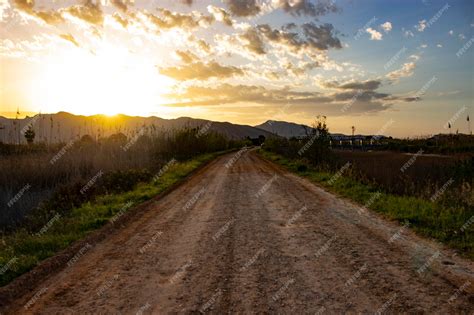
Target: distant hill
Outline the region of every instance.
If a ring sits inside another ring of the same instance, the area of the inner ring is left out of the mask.
[[[310,133],[313,128],[309,126],[290,122],[269,120],[262,124],[255,126],[257,128],[262,129],[277,135],[288,138],[297,137],[303,137]],[[338,133],[329,134],[333,140],[351,140],[352,136]],[[386,136],[378,135],[359,135],[354,135],[354,140],[361,140],[373,137],[375,137],[378,139],[382,139]]]
[[[260,125],[254,126],[257,128],[262,129],[277,135],[288,138],[306,136],[310,132],[312,128],[308,126],[289,122],[269,120],[264,123]]]
[[[267,137],[274,136],[270,132],[251,126],[234,124],[227,122],[216,122],[207,120],[184,117],[173,119],[165,119],[157,117],[144,117],[121,115],[110,117],[103,115],[85,116],[79,115],[75,115],[65,112],[60,112],[55,114],[43,114],[16,120],[3,117],[0,116],[0,142],[11,143],[26,142],[22,134],[22,130],[26,130],[27,126],[31,124],[35,131],[36,135],[35,142],[42,141],[55,143],[60,142],[66,142],[72,139],[88,134],[94,138],[107,137],[113,134],[121,132],[130,137],[144,129],[150,132],[167,132],[188,127],[192,128],[200,127],[204,130],[217,132],[231,138],[229,139],[257,138],[261,135]]]

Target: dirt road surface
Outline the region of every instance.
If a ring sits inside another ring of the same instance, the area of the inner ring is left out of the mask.
[[[465,314],[474,312],[474,299],[472,292],[474,268],[472,263],[462,259],[435,243],[417,237],[405,227],[389,222],[302,179],[262,159],[253,150],[242,154],[231,153],[212,162],[171,193],[149,205],[142,215],[100,242],[83,248],[63,270],[51,276],[25,296],[18,297],[6,311],[10,313],[71,314],[103,314],[228,313],[330,314],[335,313],[414,313]]]

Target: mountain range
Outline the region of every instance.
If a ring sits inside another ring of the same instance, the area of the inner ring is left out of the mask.
[[[153,116],[147,117],[120,115],[113,116],[97,115],[89,116],[75,115],[65,112],[61,112],[54,114],[38,114],[34,116],[20,119],[13,119],[0,116],[0,142],[7,143],[27,143],[23,135],[30,124],[36,133],[35,141],[40,141],[52,143],[65,142],[87,134],[95,138],[107,137],[116,133],[123,133],[129,137],[134,135],[144,128],[149,131],[168,132],[186,127],[193,128],[199,127],[205,130],[220,133],[231,139],[256,138],[263,136],[267,137],[276,136],[289,138],[306,136],[312,128],[308,126],[290,122],[270,120],[256,126],[243,125],[226,122],[220,122],[184,117],[173,119],[165,119]],[[351,137],[341,134],[330,134],[334,140],[346,140]],[[367,136],[355,135],[356,140]]]

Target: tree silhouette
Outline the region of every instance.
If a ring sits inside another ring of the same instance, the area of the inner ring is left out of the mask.
[[[34,140],[36,134],[31,125],[30,125],[26,131],[25,130],[24,136],[28,144],[32,144]]]

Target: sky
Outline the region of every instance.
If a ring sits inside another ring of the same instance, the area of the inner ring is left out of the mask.
[[[183,116],[254,125],[270,120],[280,120],[309,124],[319,115],[326,115],[330,131],[349,134],[353,125],[358,133],[413,137],[449,132],[448,123],[452,126],[452,132],[468,132],[467,116],[473,114],[474,58],[474,1],[401,0],[397,1],[341,0],[223,0],[216,1],[180,0],[49,0],[0,0],[0,115],[13,118],[19,109],[20,116],[63,111],[84,115],[101,114],[122,114],[174,118]]]

